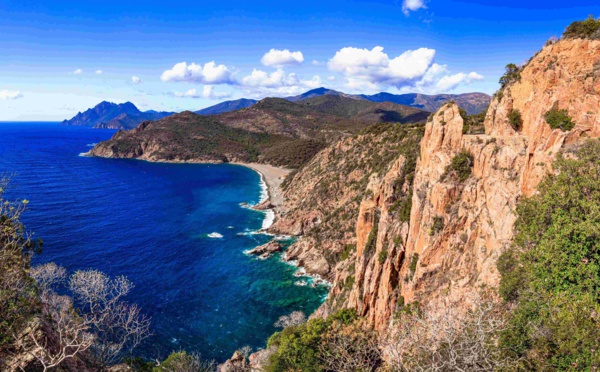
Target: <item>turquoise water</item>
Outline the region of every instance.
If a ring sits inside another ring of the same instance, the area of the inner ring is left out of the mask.
[[[327,287],[298,286],[294,267],[280,261],[278,256],[262,261],[242,253],[268,241],[273,237],[251,233],[261,228],[265,214],[244,208],[239,204],[259,202],[261,191],[258,174],[247,168],[233,165],[161,164],[130,160],[80,157],[93,144],[111,137],[114,131],[62,126],[46,123],[0,123],[0,173],[12,174],[12,186],[6,197],[30,200],[29,209],[23,219],[29,229],[46,242],[42,254],[34,258],[34,264],[55,261],[70,271],[93,268],[114,275],[125,275],[136,284],[127,301],[136,303],[151,317],[154,335],[136,353],[149,358],[164,357],[174,350],[199,351],[205,357],[223,361],[241,346],[264,347],[268,337],[276,330],[273,325],[279,316],[298,310],[310,313],[319,306],[327,292]]]

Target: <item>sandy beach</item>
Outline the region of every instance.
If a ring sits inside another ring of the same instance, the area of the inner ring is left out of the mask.
[[[281,185],[285,178],[292,170],[264,164],[252,163],[231,163],[234,164],[245,166],[258,172],[262,175],[263,179],[266,184],[269,198],[272,205],[276,207],[282,205],[284,200],[281,189]]]

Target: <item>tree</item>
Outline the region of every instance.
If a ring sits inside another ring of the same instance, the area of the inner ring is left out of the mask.
[[[6,354],[14,351],[17,346],[15,342],[29,323],[33,322],[36,316],[41,310],[36,291],[35,284],[27,274],[30,264],[30,259],[33,253],[40,250],[42,244],[41,240],[34,239],[21,222],[21,215],[26,211],[27,200],[11,202],[2,198],[9,183],[9,177],[0,178],[0,354]],[[4,369],[5,358],[0,359],[0,369]]]
[[[88,319],[77,314],[71,298],[67,296],[60,296],[54,292],[54,287],[66,280],[66,269],[53,263],[48,263],[31,269],[30,274],[38,286],[43,318],[41,325],[42,331],[28,333],[36,348],[28,352],[33,355],[42,366],[44,371],[57,366],[67,359],[72,358],[89,348],[94,343],[94,336],[89,332],[90,324]]]
[[[150,335],[150,319],[142,314],[136,304],[127,304],[122,298],[127,295],[133,287],[133,283],[125,277],[121,276],[112,279],[102,272],[96,270],[76,271],[69,279],[69,288],[80,307],[96,338],[91,348],[98,364],[104,366],[114,363],[125,353],[136,347],[139,343]]]
[[[506,369],[515,363],[514,354],[497,346],[497,341],[501,331],[506,328],[506,312],[486,294],[476,294],[471,300],[471,306],[466,312],[445,304],[430,304],[422,308],[417,305],[407,306],[400,311],[392,329],[382,343],[382,351],[394,371],[490,371]]]
[[[504,88],[509,84],[515,81],[516,81],[520,80],[521,76],[520,75],[520,70],[518,66],[513,63],[510,63],[505,66],[505,74],[500,78],[499,83],[500,83],[502,88]]]
[[[91,323],[85,318],[79,317],[73,306],[72,299],[67,296],[61,296],[54,293],[48,293],[44,298],[42,314],[48,323],[42,325],[42,332],[31,332],[29,335],[36,347],[31,353],[42,366],[44,371],[57,366],[67,359],[75,357],[78,354],[88,349],[94,343],[94,336],[88,332]]]
[[[283,328],[290,326],[296,326],[302,324],[306,322],[306,315],[301,311],[294,311],[288,315],[281,316],[278,320],[273,326]]]

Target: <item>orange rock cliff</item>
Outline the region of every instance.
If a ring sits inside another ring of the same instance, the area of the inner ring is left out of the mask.
[[[516,206],[519,199],[534,194],[539,183],[552,169],[553,160],[561,150],[587,138],[600,136],[600,41],[569,39],[547,45],[522,68],[520,79],[504,87],[492,100],[485,121],[485,134],[463,135],[463,119],[456,104],[450,102],[432,115],[425,126],[413,180],[410,185],[407,155],[398,155],[384,168],[351,169],[350,173],[339,171],[336,177],[328,178],[330,192],[315,205],[315,190],[326,176],[313,169],[345,169],[343,157],[362,145],[385,146],[383,142],[360,137],[347,139],[323,151],[292,178],[286,192],[288,201],[273,231],[303,235],[288,253],[289,258],[297,260],[309,272],[319,274],[334,282],[328,299],[315,314],[320,316],[342,307],[356,309],[374,328],[384,330],[402,303],[437,301],[467,303],[470,294],[482,286],[496,287],[501,279],[496,267],[497,258],[512,242]],[[464,150],[473,155],[471,176],[462,182],[456,177],[442,177],[453,158]],[[570,131],[552,129],[545,120],[545,113],[552,109],[565,109],[576,124]],[[403,221],[392,210],[399,195],[413,198],[409,221]],[[524,125],[517,132],[509,123],[509,113],[518,109]],[[337,218],[337,232],[333,234],[325,229]],[[320,240],[319,233],[309,234],[314,229],[325,234]],[[375,151],[374,160],[381,159],[381,153]],[[343,185],[360,185],[363,190]],[[367,182],[351,183],[359,178]]]

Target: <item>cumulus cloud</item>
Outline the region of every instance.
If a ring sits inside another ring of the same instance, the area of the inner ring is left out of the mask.
[[[436,50],[425,48],[414,50],[409,50],[394,58],[390,58],[387,54],[383,52],[384,47],[376,46],[372,50],[346,47],[338,51],[328,63],[328,68],[332,71],[340,72],[348,78],[349,85],[353,88],[359,88],[364,87],[372,89],[376,89],[378,85],[394,86],[398,88],[415,83],[425,75],[433,62]]]
[[[321,87],[323,85],[321,77],[317,75],[314,75],[312,79],[308,80],[305,80],[301,81],[302,85],[308,88],[313,89]]]
[[[260,70],[254,69],[251,74],[242,79],[241,84],[246,87],[278,88],[284,86],[290,86],[297,85],[299,81],[295,73],[291,73],[287,74],[284,70],[278,69],[271,73]]]
[[[264,55],[261,60],[261,63],[265,66],[281,68],[281,67],[301,64],[304,60],[304,57],[301,51],[292,52],[288,49],[280,50],[272,49]]]
[[[383,52],[383,48],[378,46],[370,50],[349,47],[339,50],[329,62],[328,67],[331,71],[340,72],[346,79],[346,85],[349,89],[378,91],[390,87],[394,87],[401,91],[415,90],[428,93],[435,93],[452,91],[460,85],[482,80],[483,76],[475,72],[452,74],[446,65],[441,65],[434,62],[436,51],[432,49],[422,48],[415,50],[409,50],[396,57],[392,58]]]
[[[0,90],[0,99],[5,100],[13,100],[18,99],[23,97],[23,95],[20,91],[4,90]]]
[[[402,4],[402,9],[403,13],[407,16],[409,16],[411,10],[412,11],[416,11],[420,9],[426,9],[425,0],[404,0]]]
[[[217,99],[221,99],[225,98],[230,97],[230,93],[226,92],[221,92],[215,91],[213,86],[209,85],[205,85],[200,93],[195,87],[184,92],[173,92],[172,95],[179,97],[196,98]]]
[[[452,75],[442,77],[436,84],[437,90],[443,92],[447,91],[451,91],[458,87],[461,84],[469,84],[475,81],[479,81],[483,80],[483,76],[475,72],[471,72],[467,74],[463,73],[459,73]]]
[[[141,77],[136,76],[132,76],[131,79],[131,83],[135,85],[139,84],[143,81],[139,78]]]
[[[209,85],[205,85],[203,89],[202,96],[203,97],[209,99],[221,99],[230,97],[232,95],[228,92],[220,91],[215,91],[213,86]]]
[[[161,80],[165,82],[185,82],[211,84],[234,84],[234,79],[232,71],[226,65],[217,65],[214,61],[204,64],[204,66],[193,63],[189,64],[189,65],[185,62],[175,64],[172,69],[164,71],[161,76]]]
[[[79,75],[83,73],[83,70],[81,69],[77,69],[72,72],[75,75]]]
[[[101,70],[97,70],[96,69],[95,74],[99,75],[103,74],[103,71]]]

